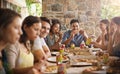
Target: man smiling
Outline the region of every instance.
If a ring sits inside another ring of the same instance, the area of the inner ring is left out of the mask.
[[[79,29],[79,21],[76,19],[72,19],[70,23],[71,27],[71,30],[66,31],[64,34],[62,41],[62,43],[66,45],[66,46],[70,46],[70,44],[76,44],[74,45],[78,47],[79,45],[80,47],[80,45],[82,41],[86,41],[87,37],[87,36],[84,31]]]
[[[42,27],[40,31],[40,35],[34,42],[33,49],[33,53],[35,58],[35,62],[37,62],[43,60],[47,60],[47,58],[51,56],[50,50],[49,49],[46,43],[45,42],[44,38],[49,34],[50,27],[50,23],[49,19],[48,19],[45,17],[40,17],[42,25]]]

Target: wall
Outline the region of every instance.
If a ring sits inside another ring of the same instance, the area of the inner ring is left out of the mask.
[[[45,16],[49,18],[57,18],[61,20],[59,21],[61,21],[63,25],[67,26],[68,28],[70,27],[69,24],[70,20],[74,18],[75,18],[79,19],[80,23],[80,27],[87,31],[88,35],[92,35],[90,34],[98,36],[99,35],[98,31],[99,33],[99,29],[97,25],[98,25],[100,19],[101,9],[101,4],[100,0],[43,0],[42,3],[43,11],[42,16]]]

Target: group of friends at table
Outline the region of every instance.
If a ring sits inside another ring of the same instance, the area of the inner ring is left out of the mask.
[[[44,65],[48,66],[47,65],[47,57],[48,59],[51,55],[51,51],[58,51],[60,47],[60,43],[65,44],[67,48],[68,46],[69,48],[70,44],[75,44],[76,47],[79,47],[82,41],[86,42],[86,41],[89,37],[85,31],[84,30],[80,30],[80,25],[78,19],[72,19],[70,22],[70,29],[63,33],[61,31],[61,22],[57,19],[51,19],[51,21],[47,18],[46,17],[42,17],[32,16],[33,15],[27,16],[23,21],[21,15],[14,11],[10,9],[8,9],[0,8],[0,74],[42,74],[41,67]],[[99,26],[101,30],[100,36],[96,39],[96,41],[90,43],[95,47],[103,49],[101,50],[106,50],[110,55],[114,55],[115,56],[120,57],[120,18],[119,16],[117,17],[111,18],[109,22],[107,19],[104,19],[100,21]]]

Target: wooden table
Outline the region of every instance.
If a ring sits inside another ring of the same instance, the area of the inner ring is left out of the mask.
[[[68,48],[67,51],[69,56],[70,54],[70,57],[72,52],[72,56],[79,55],[82,55],[87,56],[92,55],[89,51],[90,49],[89,48],[81,49],[78,47],[74,49]],[[88,68],[89,68],[93,66],[87,66],[77,67],[73,67],[69,66],[71,67],[67,68],[67,74],[82,74],[83,71]],[[54,73],[44,73],[47,74],[56,74],[56,72]],[[56,65],[56,63],[49,63],[52,65]],[[68,52],[68,50],[69,50],[69,51]]]

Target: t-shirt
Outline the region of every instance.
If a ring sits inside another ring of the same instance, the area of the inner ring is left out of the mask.
[[[44,38],[37,37],[34,41],[32,49],[35,50],[43,49],[42,46],[47,46],[46,42],[45,42]]]
[[[75,45],[75,46],[79,47],[82,41],[84,40],[85,42],[85,40],[84,36],[79,33],[74,36],[74,37],[67,46],[70,46],[71,43],[74,43]],[[71,34],[71,30],[69,30],[65,32],[62,39],[62,43],[67,40],[70,36]]]
[[[55,44],[55,43],[58,39],[59,38],[55,35],[54,34],[52,39],[51,40],[49,33],[45,39],[46,42],[48,46],[51,46]]]
[[[20,45],[20,43],[15,43],[17,44],[10,44],[6,46],[5,51],[8,63],[10,67],[10,69],[15,68],[22,68],[29,67],[33,66],[34,62],[34,58],[32,53],[31,52],[27,53],[23,51]]]

